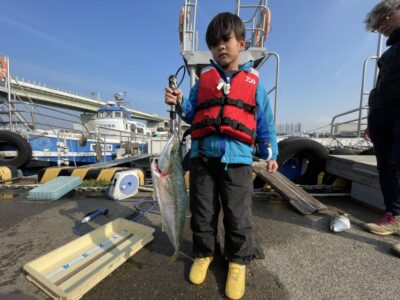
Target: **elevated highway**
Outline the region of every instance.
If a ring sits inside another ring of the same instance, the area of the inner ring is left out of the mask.
[[[92,113],[97,111],[99,106],[107,104],[107,102],[93,99],[86,96],[79,95],[74,93],[60,90],[29,82],[22,81],[15,78],[10,80],[12,98],[21,99],[19,100],[30,102],[47,105],[84,112]],[[156,122],[163,122],[165,119],[159,116],[142,112],[128,108],[126,109],[131,112],[133,118]],[[7,100],[7,89],[4,85],[0,84],[0,96]]]

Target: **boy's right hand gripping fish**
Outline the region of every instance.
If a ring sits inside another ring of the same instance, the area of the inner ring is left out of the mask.
[[[154,195],[159,205],[161,213],[163,230],[166,231],[168,237],[174,247],[175,251],[171,261],[177,258],[180,252],[180,245],[182,240],[186,218],[186,213],[188,205],[188,197],[185,184],[182,166],[182,152],[179,137],[174,133],[162,151],[158,160],[153,159],[151,166],[151,171],[154,189]]]

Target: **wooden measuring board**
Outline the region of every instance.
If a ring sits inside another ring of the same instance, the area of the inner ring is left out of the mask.
[[[253,163],[253,169],[256,174],[262,179],[266,182],[269,183],[276,192],[285,199],[289,201],[289,203],[304,215],[311,214],[317,211],[326,209],[327,207],[319,201],[306,192],[300,188],[287,178],[277,171],[278,172],[273,173],[269,173],[266,169],[266,164],[264,161],[261,161]]]
[[[23,269],[27,272],[27,279],[31,281],[54,299],[60,299],[71,300],[80,298],[98,283],[153,239],[153,235],[154,229],[122,218],[119,218],[106,224],[83,236],[78,238],[55,250],[26,264]]]

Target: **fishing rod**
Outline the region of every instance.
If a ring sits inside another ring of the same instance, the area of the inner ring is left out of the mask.
[[[174,75],[170,75],[168,79],[170,89],[171,88],[175,93],[175,91],[182,83],[184,79],[186,74],[186,70],[185,65],[180,66]],[[178,103],[170,106],[171,110],[169,111],[170,115],[170,136],[174,133],[176,125],[176,109],[179,105]],[[178,75],[181,71],[182,69],[183,71],[182,77],[179,83],[178,82]]]

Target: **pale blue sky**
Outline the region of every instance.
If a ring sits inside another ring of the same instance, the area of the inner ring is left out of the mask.
[[[129,103],[132,108],[151,113],[167,116],[167,107],[163,103],[163,88],[167,83],[168,74],[174,73],[183,62],[179,52],[178,29],[178,15],[184,0],[156,0],[150,1],[116,0],[112,1],[98,0],[71,0],[65,1],[43,0],[0,0],[0,53],[10,57],[12,75],[42,82],[48,85],[88,94],[99,90],[102,99],[109,101],[115,92],[127,91]],[[363,20],[366,14],[379,0],[269,0],[272,13],[272,29],[267,44],[268,50],[278,52],[281,58],[281,73],[277,122],[302,122],[305,130],[327,124],[334,114],[358,107],[360,95],[362,65],[366,57],[375,55],[378,35],[364,31]],[[235,1],[198,0],[199,6],[198,24],[200,40],[204,40],[205,28],[213,16],[220,11],[233,11]],[[261,79],[268,88],[271,84],[273,69],[267,63],[261,70]],[[186,95],[189,91],[188,80],[182,86]],[[257,2],[248,0],[241,2],[252,3]],[[203,41],[200,45],[204,50],[205,46]]]

